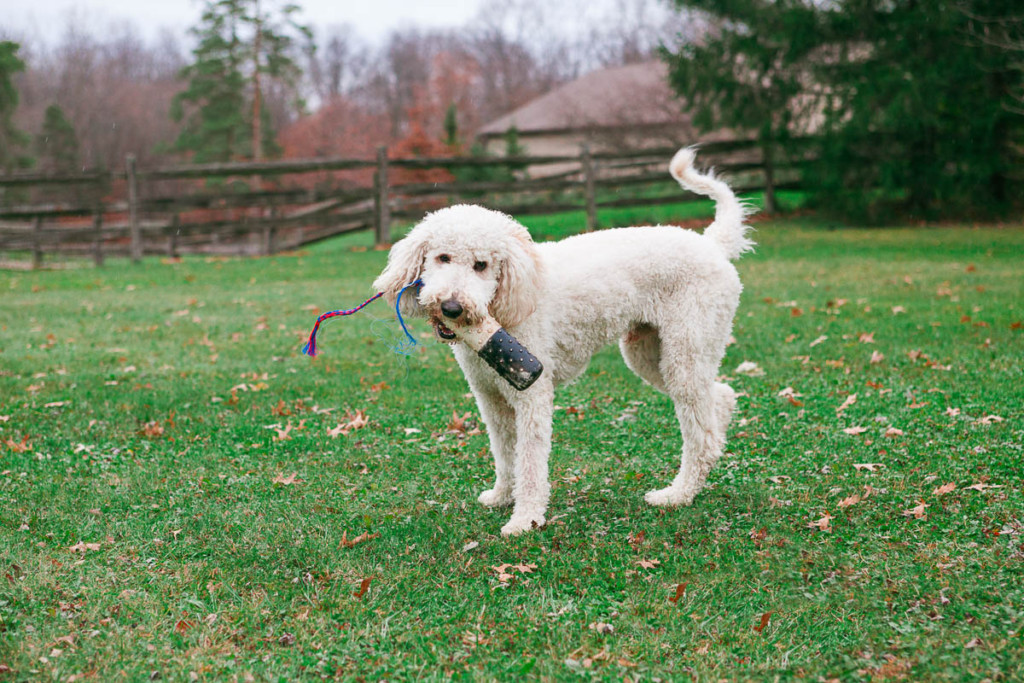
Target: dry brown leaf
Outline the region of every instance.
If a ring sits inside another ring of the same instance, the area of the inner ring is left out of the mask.
[[[911,516],[917,519],[923,519],[927,516],[925,511],[928,505],[921,500],[918,505],[908,510],[904,510],[902,514],[909,517]]]
[[[101,543],[86,543],[80,541],[80,542],[68,548],[70,552],[80,552],[84,554],[88,551],[97,551],[101,548]]]
[[[842,414],[845,409],[850,406],[854,404],[857,400],[857,394],[850,394],[844,401],[836,410],[837,415]]]
[[[889,438],[893,438],[899,436],[904,436],[904,431],[895,427],[888,427],[884,435]]]
[[[838,504],[840,508],[845,508],[853,505],[859,503],[862,499],[860,495],[854,494],[840,501]]]
[[[17,442],[11,439],[6,439],[4,442],[8,449],[16,453],[28,452],[32,450],[32,446],[28,441],[29,437],[26,435],[22,437],[21,442]]]
[[[759,625],[752,628],[758,633],[762,633],[769,624],[772,616],[774,612],[770,611],[762,614]]]
[[[194,621],[183,619],[181,619],[176,622],[174,627],[174,631],[180,635],[184,635],[187,631],[195,625]]]
[[[601,622],[593,622],[588,625],[589,629],[601,634],[610,634],[614,632],[614,627],[612,624]]]
[[[871,344],[875,343],[874,336],[874,332],[868,333],[861,333],[858,338],[859,343]]]
[[[868,431],[867,428],[860,426],[853,426],[855,427],[846,428],[841,431],[849,435],[858,435]]]
[[[678,604],[678,603],[685,595],[686,590],[689,582],[685,582],[677,585],[676,587],[674,596],[669,598],[670,602]]]
[[[294,472],[287,476],[279,474],[273,478],[272,483],[277,484],[288,485],[292,485],[296,483],[300,483],[302,480],[296,478],[298,474]]]
[[[933,495],[939,496],[944,495],[953,491],[956,489],[955,483],[951,482],[938,487],[933,490]]]
[[[876,350],[872,352],[870,360],[870,364],[877,364],[882,362],[885,358],[884,354],[881,353]]]
[[[831,532],[830,522],[833,517],[826,512],[822,518],[808,523],[808,528],[815,528],[825,532]]]
[[[370,534],[369,532],[365,532],[352,539],[348,539],[347,535],[347,531],[345,531],[339,544],[339,548],[351,548],[363,542],[371,540],[379,537],[379,533]]]
[[[878,468],[884,467],[884,464],[880,463],[858,463],[853,465],[854,469],[859,471],[864,470],[874,472],[878,470]]]
[[[660,560],[639,560],[638,563],[639,566],[645,569],[652,569],[660,564]]]
[[[453,411],[451,420],[447,428],[448,431],[462,432],[466,432],[466,422],[470,416],[471,413],[467,412],[460,416],[454,411]]]
[[[353,593],[353,597],[360,598],[366,593],[371,582],[371,578],[364,578],[361,582],[360,587],[358,591]]]

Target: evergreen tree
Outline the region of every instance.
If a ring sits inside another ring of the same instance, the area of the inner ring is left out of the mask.
[[[1022,72],[1014,69],[1010,51],[999,51],[969,37],[969,11],[1011,15],[1014,0],[835,0],[826,4],[811,0],[675,0],[679,6],[704,11],[717,28],[703,44],[686,46],[677,54],[667,54],[673,87],[690,101],[698,124],[706,128],[731,127],[758,131],[769,162],[773,152],[794,146],[785,136],[814,120],[814,131],[820,133],[816,162],[804,178],[819,204],[850,218],[888,220],[896,211],[910,217],[926,218],[1007,210],[1020,193],[1010,170],[1020,161],[1014,145],[1024,119],[1007,104],[1008,95],[1020,87]]]
[[[457,147],[459,143],[458,138],[458,131],[457,110],[456,105],[453,101],[447,109],[445,115],[443,123],[443,128],[445,132],[444,144],[452,148]]]
[[[73,126],[67,119],[60,105],[52,104],[45,111],[42,129],[35,139],[35,151],[39,165],[43,170],[63,172],[73,172],[78,170],[79,160],[78,154],[79,148],[77,136]]]
[[[182,76],[188,80],[188,88],[173,100],[171,114],[175,121],[185,120],[185,124],[174,146],[177,151],[192,151],[196,162],[228,161],[234,159],[259,159],[279,152],[263,97],[266,79],[275,79],[291,86],[302,74],[291,56],[296,38],[311,41],[311,31],[294,20],[299,7],[291,3],[276,11],[262,11],[260,0],[206,0],[199,26],[190,30],[198,42],[193,52],[194,62],[183,70]]]
[[[26,168],[32,165],[31,157],[18,151],[26,146],[30,139],[28,135],[18,129],[14,122],[13,117],[19,103],[19,95],[14,82],[15,75],[24,70],[25,64],[18,56],[19,44],[11,41],[0,41],[0,169],[7,171]]]
[[[676,54],[664,52],[669,65],[670,83],[689,103],[696,127],[705,131],[728,128],[755,135],[759,141],[765,165],[766,180],[765,209],[776,211],[774,192],[774,162],[779,152],[789,148],[792,133],[803,128],[808,115],[800,96],[808,79],[809,55],[818,47],[821,36],[818,13],[810,3],[799,0],[677,0],[678,5],[703,12],[713,18],[718,29],[706,41],[685,43]]]
[[[1013,3],[985,0],[934,0],[926,3],[913,0],[846,0],[830,18],[833,44],[849,56],[822,75],[830,87],[824,142],[816,172],[809,176],[822,204],[859,218],[887,220],[894,209],[912,218],[989,215],[1006,211],[1020,198],[1020,184],[1011,182],[1012,168],[1021,162],[1012,141],[1019,136],[1024,118],[1006,106],[1010,91],[1021,86],[1021,71],[1014,71],[1011,55],[970,43],[964,6],[999,5],[1008,13]]]

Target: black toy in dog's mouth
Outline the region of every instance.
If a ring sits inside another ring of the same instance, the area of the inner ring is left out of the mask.
[[[514,337],[501,327],[496,320],[488,318],[473,326],[459,328],[458,332],[453,332],[438,320],[434,320],[435,328],[439,337],[448,341],[444,333],[449,332],[475,351],[486,363],[515,389],[521,391],[530,387],[542,375],[543,367],[541,361],[534,356]]]

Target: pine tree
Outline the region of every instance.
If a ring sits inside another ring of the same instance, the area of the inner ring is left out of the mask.
[[[776,152],[797,147],[787,136],[812,127],[820,136],[816,144],[817,159],[804,181],[818,205],[849,218],[887,221],[897,214],[916,219],[1006,212],[1020,199],[1020,183],[1010,181],[1020,164],[1021,112],[1010,104],[1011,94],[1020,92],[1024,72],[1015,63],[1016,51],[995,49],[984,40],[971,38],[970,16],[1015,17],[1015,0],[836,0],[826,3],[809,0],[675,0],[680,7],[703,11],[715,27],[703,43],[687,45],[677,54],[666,53],[673,87],[690,102],[697,124],[706,129],[728,127],[757,132],[769,167]]]
[[[263,97],[267,78],[291,85],[297,81],[301,73],[290,54],[297,39],[312,41],[309,29],[297,23],[294,18],[299,9],[297,5],[289,4],[276,11],[264,11],[259,0],[206,0],[200,23],[191,32],[198,41],[193,53],[194,62],[183,70],[182,76],[188,80],[188,88],[173,100],[171,117],[185,124],[174,146],[177,151],[192,151],[196,162],[228,161],[234,159],[259,159],[279,152]]]
[[[18,129],[14,122],[13,117],[19,103],[19,95],[14,82],[14,76],[25,69],[25,64],[18,56],[19,44],[11,41],[0,41],[0,169],[7,171],[26,168],[32,165],[31,157],[19,151],[25,147],[30,140],[29,136]]]
[[[444,144],[452,148],[457,148],[459,144],[458,135],[458,130],[457,109],[456,105],[453,101],[447,109],[445,115],[443,123],[443,128],[445,133]]]
[[[34,145],[39,165],[43,170],[62,172],[73,172],[78,170],[79,160],[79,144],[74,127],[67,119],[60,105],[52,104],[45,111],[43,124],[40,133],[36,136]]]
[[[809,112],[805,111],[800,97],[808,78],[808,56],[818,47],[820,39],[819,15],[813,6],[799,0],[675,0],[679,6],[703,12],[713,20],[716,27],[706,41],[683,44],[678,53],[663,52],[669,64],[670,83],[688,102],[698,128],[705,131],[729,128],[757,136],[764,160],[766,177],[765,208],[771,212],[776,210],[774,191],[774,162],[779,153],[790,146],[792,134],[803,130]]]

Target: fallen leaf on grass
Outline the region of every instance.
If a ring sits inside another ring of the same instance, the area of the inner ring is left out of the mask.
[[[918,505],[908,510],[904,510],[902,514],[909,517],[911,516],[917,519],[924,519],[926,515],[925,509],[929,506],[921,500]]]
[[[339,548],[351,548],[363,542],[371,540],[379,537],[379,533],[370,534],[369,532],[365,532],[352,539],[348,539],[347,535],[347,531],[345,531],[339,544]]]
[[[273,484],[291,485],[296,483],[300,483],[302,480],[297,479],[297,473],[293,472],[293,473],[287,476],[280,474],[274,477],[272,481]]]
[[[986,425],[999,422],[1003,422],[1005,420],[1001,416],[995,415],[987,415],[975,421],[979,424]]]
[[[588,625],[589,629],[601,634],[610,634],[614,632],[614,628],[612,624],[601,622],[593,622]]]
[[[853,505],[859,503],[862,499],[860,495],[854,494],[840,501],[837,505],[841,508],[845,508]]]
[[[982,492],[988,489],[1001,488],[1001,485],[990,485],[984,482],[980,482],[970,486],[964,487],[964,490],[974,490]]]
[[[10,451],[17,453],[27,452],[32,450],[32,446],[28,441],[29,437],[26,435],[22,437],[21,442],[17,442],[12,439],[6,439],[4,443]]]
[[[496,572],[499,582],[506,583],[512,579],[513,575],[508,572],[511,570],[517,571],[522,574],[530,573],[537,568],[537,564],[524,564],[514,565],[507,563],[490,567]]]
[[[175,623],[174,630],[178,635],[183,635],[191,628],[195,625],[195,622],[190,620],[180,619]]]
[[[340,435],[346,436],[352,431],[364,428],[368,423],[368,419],[363,410],[357,410],[354,414],[346,410],[346,422],[340,423],[334,428],[326,430],[333,439]]]
[[[944,495],[953,491],[956,489],[955,483],[951,482],[938,487],[933,490],[933,495],[939,496]]]
[[[904,436],[904,431],[900,429],[893,427],[888,427],[884,435],[889,438],[893,438],[899,436]]]
[[[753,630],[761,634],[769,624],[772,616],[774,612],[770,611],[763,614],[762,615],[758,626],[753,627]]]
[[[677,585],[676,587],[674,596],[669,598],[670,602],[678,604],[678,603],[685,595],[686,589],[688,585],[688,581]]]
[[[810,342],[809,346],[812,347],[816,346],[828,340],[828,335],[822,335],[817,338],[811,342]]]
[[[460,417],[454,410],[451,419],[447,428],[448,431],[462,432],[466,432],[466,422],[469,418],[471,414],[466,412]]]
[[[769,477],[769,481],[776,484],[782,484],[787,481],[791,480],[791,477],[784,475],[778,475],[776,476]]]
[[[637,562],[639,566],[645,569],[652,569],[657,566],[660,565],[660,561],[656,560],[641,560]]]
[[[885,358],[884,354],[881,353],[876,350],[872,352],[870,360],[870,364],[877,364],[882,362]]]
[[[836,410],[837,415],[842,414],[845,409],[850,406],[854,404],[857,400],[857,394],[850,394],[844,401]]]
[[[743,361],[735,370],[736,374],[741,374],[753,377],[757,376],[761,376],[765,374],[764,370],[759,367],[757,363],[750,361]]]
[[[857,471],[864,470],[874,472],[878,470],[878,468],[884,467],[884,464],[880,463],[860,463],[852,465]]]
[[[846,428],[841,431],[849,435],[858,435],[868,431],[867,428],[860,426],[853,426],[855,427]]]
[[[352,596],[358,599],[365,595],[371,582],[371,578],[364,578],[361,582],[360,587],[358,591],[353,593]]]
[[[98,543],[86,543],[80,541],[80,542],[68,548],[70,552],[80,552],[84,554],[88,551],[98,551],[102,545]]]
[[[874,337],[874,333],[873,332],[869,333],[861,333],[858,338],[859,343],[871,344],[875,343]]]
[[[275,427],[273,428],[277,435],[272,439],[275,441],[286,441],[291,439],[290,433],[293,429],[293,426],[289,423],[283,428],[279,428]]]
[[[833,517],[826,512],[824,516],[818,520],[807,523],[808,528],[817,529],[824,532],[831,532],[830,522]]]

